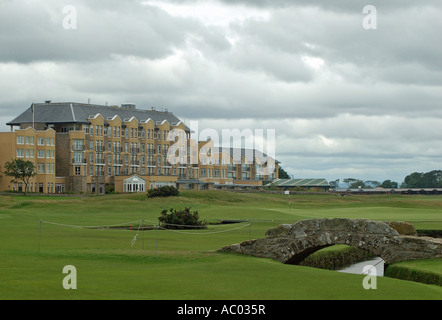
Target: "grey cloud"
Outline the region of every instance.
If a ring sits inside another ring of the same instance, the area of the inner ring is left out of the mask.
[[[206,25],[197,19],[174,16],[157,7],[143,4],[139,1],[70,1],[78,10],[78,30],[62,29],[63,3],[53,0],[42,3],[19,1],[3,1],[0,6],[0,116],[3,125],[32,103],[46,100],[87,102],[88,97],[96,104],[133,102],[140,108],[166,108],[182,119],[192,120],[203,119],[200,126],[276,128],[278,158],[289,171],[299,177],[345,178],[345,175],[378,179],[404,176],[413,171],[424,171],[441,164],[442,137],[440,131],[442,115],[441,68],[442,45],[437,40],[442,26],[440,18],[442,11],[440,1],[374,1],[378,11],[378,29],[369,31],[362,28],[362,1],[344,1],[219,1],[227,5],[252,6],[269,13],[269,18],[232,21],[228,26]],[[322,59],[324,64],[316,70],[302,61],[305,56]],[[190,4],[196,1],[171,1]]]
[[[15,61],[25,63],[41,60],[66,61],[87,61],[105,59],[111,54],[127,54],[144,56],[154,59],[163,57],[171,53],[173,48],[184,44],[186,29],[192,29],[191,23],[178,19],[173,19],[161,10],[153,7],[140,5],[134,1],[128,2],[120,2],[126,5],[110,6],[110,2],[105,6],[89,5],[94,2],[77,2],[75,5],[77,17],[77,29],[71,30],[63,28],[63,20],[69,13],[63,13],[64,5],[53,1],[42,4],[38,3],[26,4],[21,1],[3,3],[0,12],[0,29],[4,30],[1,35],[0,59],[4,61]]]

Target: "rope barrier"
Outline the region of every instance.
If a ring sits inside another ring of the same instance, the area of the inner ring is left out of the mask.
[[[141,221],[136,234],[131,242],[131,243],[132,248],[135,243],[137,239],[139,231],[143,222],[143,220],[141,220]]]
[[[178,231],[173,229],[169,229],[159,226],[158,227],[159,229],[168,231],[182,234],[201,235],[207,235],[221,233],[228,232],[239,229],[249,226],[251,226],[251,223],[244,225],[239,227],[233,228],[227,230],[223,230],[210,232],[197,233],[191,232],[186,232]]]
[[[138,220],[129,222],[111,225],[92,226],[88,226],[74,225],[64,224],[52,222],[41,220],[42,224],[43,223],[60,226],[76,228],[104,228],[115,227],[119,226],[130,225],[140,221],[142,221],[143,220]]]
[[[360,273],[363,275],[368,273],[367,272],[376,267],[379,263],[384,262],[386,262],[381,258],[380,258],[381,260],[374,265],[369,268],[364,272]]]
[[[74,228],[101,229],[115,227],[121,227],[126,225],[130,227],[134,224],[140,222],[137,231],[134,237],[131,241],[131,246],[133,247],[137,241],[139,234],[140,229],[143,234],[143,251],[144,249],[144,221],[152,223],[155,230],[156,230],[155,251],[155,257],[156,259],[156,254],[158,242],[158,230],[163,230],[177,233],[181,234],[192,235],[209,235],[223,233],[232,231],[244,228],[249,226],[249,237],[251,240],[251,230],[252,220],[241,220],[244,222],[248,221],[249,223],[233,228],[225,230],[211,231],[204,231],[201,229],[202,232],[189,232],[166,228],[160,225],[158,221],[144,220],[137,220],[123,223],[108,225],[104,225],[88,226],[68,224],[59,223],[55,222],[47,221],[41,219],[40,222],[39,238],[38,247],[38,253],[40,253],[41,238],[42,230],[42,223],[58,226]],[[189,228],[206,228],[206,226],[188,225],[172,224],[168,223],[164,223],[161,225],[168,226],[180,227]],[[213,227],[217,227],[222,225],[218,224],[216,225],[210,225]],[[143,228],[140,227],[143,225]]]

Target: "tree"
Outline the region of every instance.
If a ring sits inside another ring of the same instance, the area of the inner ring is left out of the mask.
[[[415,172],[405,177],[404,182],[406,188],[442,188],[442,170],[434,170],[429,172],[423,173]]]
[[[207,228],[207,221],[199,219],[198,211],[191,212],[189,207],[185,207],[185,210],[176,210],[172,208],[169,211],[170,213],[167,212],[167,210],[163,210],[160,217],[158,219],[164,228],[173,229],[186,229],[203,228]]]
[[[153,189],[149,189],[147,193],[148,198],[159,197],[179,196],[180,194],[177,188],[173,186],[161,186],[161,187]]]
[[[365,184],[365,182],[361,180],[355,179],[355,181],[348,187],[351,189],[365,188],[369,187]]]
[[[334,189],[339,188],[340,179],[335,179],[337,180],[331,181],[329,182],[330,186],[330,187]]]
[[[36,175],[34,163],[30,161],[26,161],[22,159],[15,159],[5,163],[5,169],[4,174],[13,178],[11,181],[12,182],[22,181],[25,186],[25,197],[27,194],[28,186],[30,179]]]
[[[398,183],[396,182],[394,182],[390,180],[385,180],[385,182],[384,180],[380,186],[381,187],[387,189],[394,189],[398,188]]]
[[[354,183],[358,181],[357,179],[351,178],[347,178],[342,181],[347,184],[347,188],[351,188],[349,187],[354,184]]]
[[[278,175],[279,179],[290,179],[290,176],[288,174],[284,169],[279,166],[278,169]]]
[[[366,180],[364,183],[366,187],[371,188],[376,188],[380,186],[380,182],[373,180]]]

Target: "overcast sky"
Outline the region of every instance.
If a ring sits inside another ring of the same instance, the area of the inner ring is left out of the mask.
[[[368,180],[393,180],[401,183],[408,173],[442,169],[442,2],[438,0],[384,0],[370,1],[348,0],[336,1],[230,0],[219,1],[175,0],[166,1],[110,0],[0,0],[0,131],[10,131],[5,124],[30,106],[32,102],[57,101],[91,102],[97,104],[135,103],[138,108],[166,108],[187,123],[198,120],[199,129],[276,129],[276,156],[284,169],[297,178],[324,178],[331,180],[353,177]],[[366,5],[373,5],[376,10],[362,12]]]

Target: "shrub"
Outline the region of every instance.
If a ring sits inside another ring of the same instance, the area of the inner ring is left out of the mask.
[[[180,195],[178,190],[176,187],[172,186],[164,186],[157,188],[148,190],[147,195],[149,198],[156,197],[163,197],[174,196],[178,196]]]
[[[207,221],[199,219],[198,211],[190,212],[190,207],[187,207],[183,210],[176,210],[172,208],[168,212],[167,210],[163,210],[160,217],[158,219],[162,227],[170,229],[192,229],[199,228],[197,229],[206,228]]]

